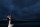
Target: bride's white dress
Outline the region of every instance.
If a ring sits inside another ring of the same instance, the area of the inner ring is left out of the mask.
[[[13,27],[14,24],[9,23],[11,22],[9,19],[9,22],[8,27]]]

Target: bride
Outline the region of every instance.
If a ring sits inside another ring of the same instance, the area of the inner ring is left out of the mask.
[[[13,27],[14,24],[11,24],[11,18],[12,20],[11,16],[7,16],[7,17],[9,20],[8,27]]]

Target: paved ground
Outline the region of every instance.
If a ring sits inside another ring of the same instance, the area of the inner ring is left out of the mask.
[[[15,22],[14,25],[14,27],[40,27],[40,22],[24,22],[18,21],[20,22]],[[7,23],[8,25],[7,21],[0,21],[0,27],[7,27]]]

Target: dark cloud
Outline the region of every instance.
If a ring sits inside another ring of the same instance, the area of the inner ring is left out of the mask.
[[[5,1],[1,1],[0,6],[0,17],[3,16],[4,17],[8,15],[8,14],[12,14],[12,16],[13,16],[15,20],[27,20],[36,19],[34,20],[39,19],[40,19],[40,0],[13,0],[7,1],[9,0],[3,0]]]

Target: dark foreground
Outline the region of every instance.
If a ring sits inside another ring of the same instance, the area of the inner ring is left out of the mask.
[[[14,26],[15,27],[40,27],[40,21],[16,21],[14,22],[13,20]],[[0,27],[7,27],[8,23],[7,21],[0,21]]]

